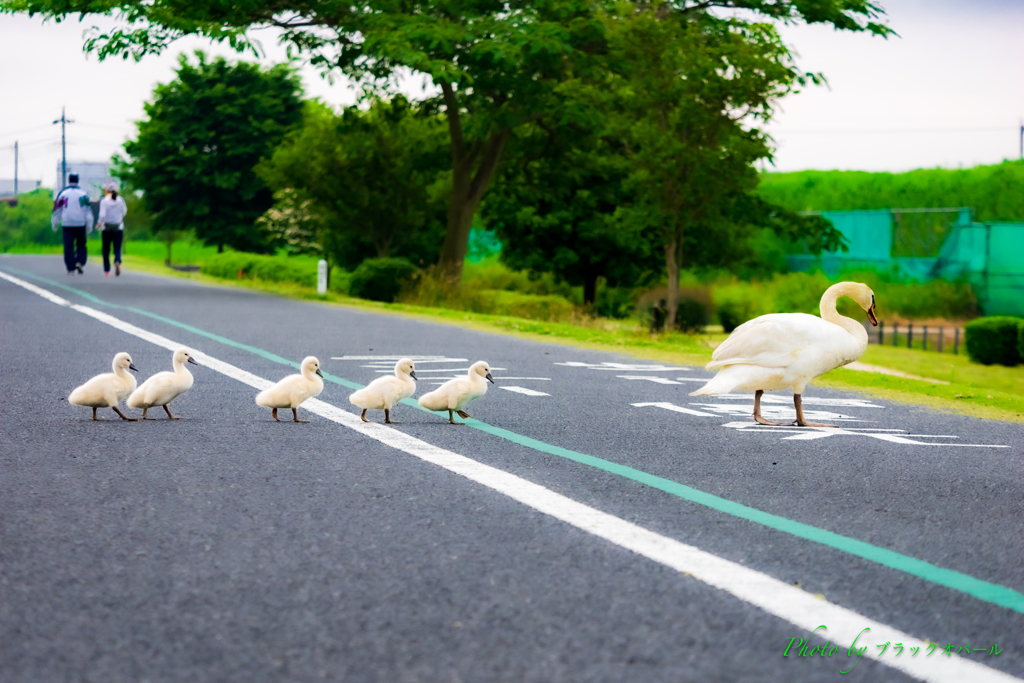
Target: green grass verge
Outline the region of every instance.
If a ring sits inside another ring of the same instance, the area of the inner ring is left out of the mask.
[[[481,331],[506,334],[522,338],[588,349],[613,352],[658,362],[702,366],[710,359],[713,346],[725,338],[725,334],[687,335],[672,333],[649,335],[633,321],[594,320],[574,322],[548,322],[505,316],[425,307],[406,304],[387,304],[352,298],[335,292],[319,295],[313,288],[287,283],[250,279],[238,280],[215,278],[197,273],[184,273],[167,268],[161,263],[130,255],[125,258],[126,267],[145,272],[194,280],[206,284],[253,289],[275,295],[301,300],[317,301],[461,326]],[[983,418],[1024,423],[1024,367],[984,366],[972,363],[966,357],[897,348],[870,346],[861,361],[913,374],[954,382],[947,385],[841,368],[814,380],[815,385],[859,392],[868,396]]]

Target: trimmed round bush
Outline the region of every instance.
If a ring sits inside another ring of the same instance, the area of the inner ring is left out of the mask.
[[[987,365],[998,364],[1013,366],[1021,362],[1021,356],[1019,351],[1020,341],[1020,319],[1009,317],[984,317],[972,321],[965,326],[965,346],[971,360]]]
[[[367,259],[362,262],[351,275],[349,286],[349,292],[351,296],[382,302],[393,302],[397,298],[403,287],[411,277],[417,272],[417,268],[405,258],[384,258],[382,259]]]

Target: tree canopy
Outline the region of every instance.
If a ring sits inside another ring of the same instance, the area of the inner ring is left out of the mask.
[[[124,145],[128,158],[121,172],[132,188],[142,190],[154,230],[195,230],[196,236],[209,245],[261,252],[271,249],[266,233],[255,228],[254,221],[272,205],[272,193],[253,170],[262,157],[270,155],[287,131],[301,120],[300,82],[288,66],[280,65],[265,69],[250,63],[231,64],[221,57],[210,61],[199,51],[194,64],[182,56],[173,82],[156,86],[152,101],[144,105],[147,118],[137,124],[138,135]]]
[[[120,23],[112,32],[95,31],[85,45],[102,56],[139,57],[164,50],[177,37],[196,33],[245,49],[256,46],[250,30],[269,26],[281,29],[285,43],[325,70],[338,70],[368,86],[395,92],[395,75],[407,70],[427,76],[442,92],[438,99],[447,120],[450,151],[451,186],[446,233],[440,256],[441,271],[458,278],[473,217],[493,178],[510,135],[519,126],[544,119],[553,127],[602,115],[574,95],[581,81],[605,66],[615,22],[632,22],[633,15],[679,25],[698,24],[704,29],[722,14],[833,25],[837,28],[886,35],[891,31],[878,21],[882,8],[869,0],[675,0],[671,2],[623,4],[597,0],[496,1],[492,0],[363,0],[241,1],[226,3],[203,0],[110,0],[99,4],[82,0],[0,0],[0,9],[61,18],[74,14],[105,14],[119,17]],[[726,99],[741,110],[748,105],[736,97],[712,97],[706,104],[710,113]],[[733,20],[749,26],[747,36],[764,36],[753,20]],[[695,76],[676,72],[678,78],[693,84]],[[729,86],[730,78],[717,78],[715,82]]]

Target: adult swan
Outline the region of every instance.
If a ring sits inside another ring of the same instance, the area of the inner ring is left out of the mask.
[[[755,391],[753,416],[758,423],[769,425],[783,424],[765,419],[760,413],[760,400],[764,391],[780,390],[789,387],[793,389],[797,425],[817,427],[832,426],[805,422],[800,394],[813,378],[858,359],[866,350],[868,335],[863,326],[852,319],[837,313],[836,300],[842,296],[849,296],[865,310],[872,325],[877,326],[874,295],[871,289],[862,283],[842,282],[827,288],[820,302],[821,317],[799,313],[771,314],[758,317],[739,326],[714,352],[707,369],[719,368],[717,375],[703,387],[689,395],[717,395],[740,391]]]

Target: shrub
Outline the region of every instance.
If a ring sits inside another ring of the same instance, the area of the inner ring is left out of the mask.
[[[1021,320],[1018,324],[1018,344],[1017,348],[1018,352],[1018,355],[1022,362],[1024,362],[1024,320]]]
[[[1020,344],[1020,320],[1012,317],[986,317],[974,320],[965,326],[965,345],[971,360],[987,365],[996,363],[1008,366],[1017,365],[1021,360],[1018,348]]]
[[[246,278],[278,282],[290,282],[312,287],[316,287],[317,271],[317,260],[313,258],[286,257],[267,256],[242,252],[225,252],[204,259],[200,269],[203,274],[229,279]]]
[[[606,286],[598,288],[594,309],[598,316],[616,319],[628,318],[633,312],[635,305],[634,301],[635,297],[633,290],[626,287],[611,287]]]
[[[711,307],[707,302],[697,298],[687,297],[681,297],[678,306],[676,320],[676,327],[681,331],[687,333],[699,333],[711,320]]]
[[[726,333],[730,333],[737,327],[747,321],[770,311],[771,307],[770,302],[766,300],[766,293],[763,287],[751,283],[749,284],[720,286],[714,288],[713,297],[719,320]]]
[[[393,302],[402,290],[417,272],[417,268],[407,260],[402,258],[376,258],[364,260],[352,274],[349,283],[349,293],[353,296],[376,301]]]

